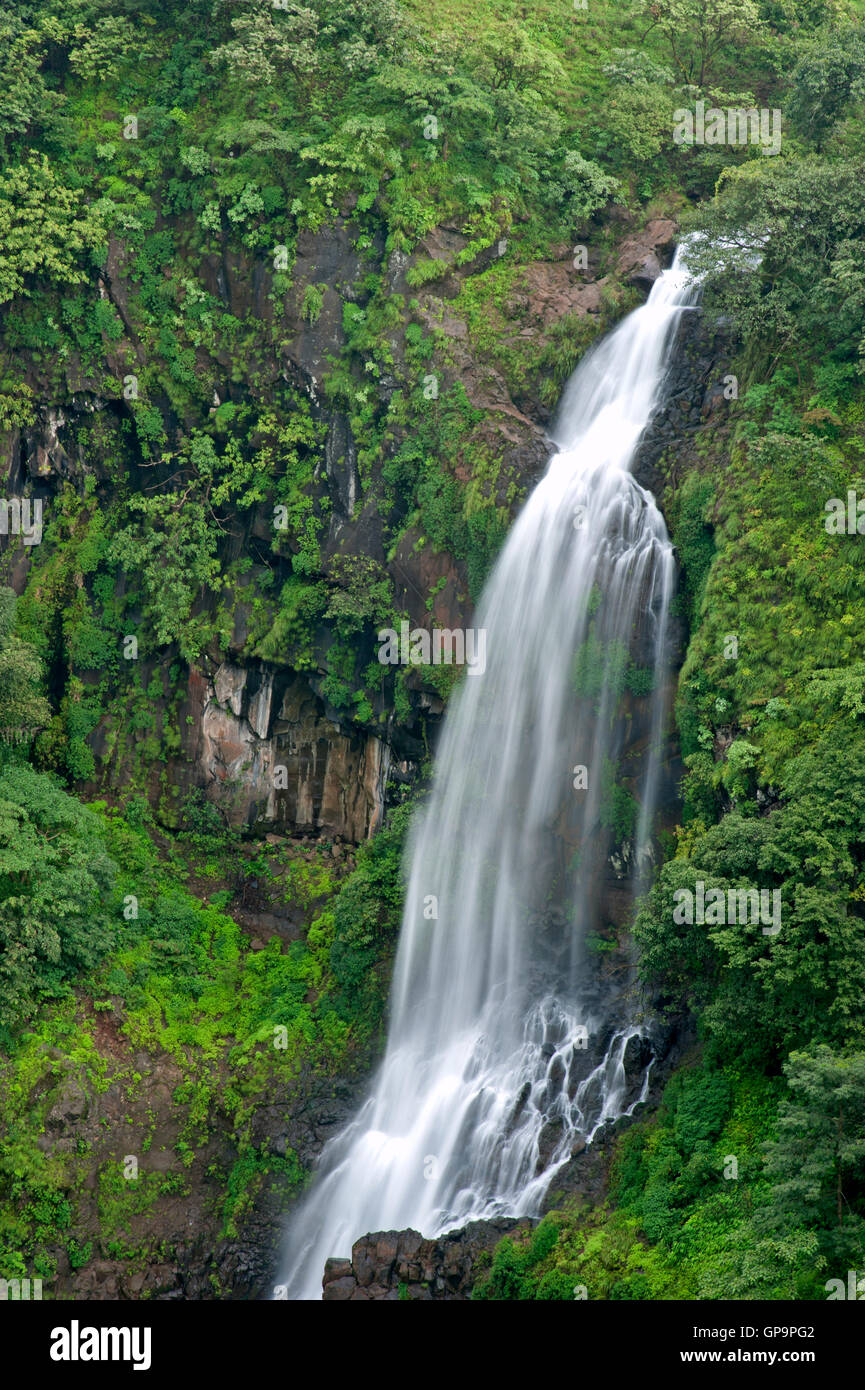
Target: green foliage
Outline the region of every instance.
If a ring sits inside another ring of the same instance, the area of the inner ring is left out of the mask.
[[[228,1176],[223,1212],[223,1237],[238,1237],[238,1224],[246,1213],[263,1185],[270,1180],[270,1187],[277,1187],[282,1201],[286,1201],[289,1194],[300,1186],[303,1180],[303,1172],[293,1151],[289,1149],[284,1156],[267,1154],[255,1149],[249,1149],[236,1160]]]
[[[710,481],[695,473],[690,473],[677,493],[673,537],[681,567],[680,588],[681,602],[684,606],[691,626],[696,627],[706,582],[714,554],[714,546],[711,527],[707,524],[706,516],[713,498],[713,489]]]
[[[793,354],[798,348],[840,355],[863,354],[861,335],[862,306],[865,301],[865,275],[857,248],[865,234],[865,192],[857,159],[828,162],[814,155],[750,162],[724,174],[715,200],[700,213],[700,224],[709,239],[696,244],[690,257],[695,267],[709,276],[709,301],[731,315],[756,348],[773,347],[771,361],[779,348]]]
[[[61,996],[82,971],[92,969],[111,947],[116,932],[111,890],[117,868],[109,857],[97,818],[58,786],[55,779],[24,766],[0,772],[0,1029],[6,1036],[34,1015],[42,999]]]
[[[82,1233],[77,1198],[83,1176],[98,1160],[82,1151],[46,1153],[39,1141],[57,1087],[71,1081],[86,1101],[112,1084],[132,1098],[141,1077],[130,1064],[141,1051],[171,1057],[183,1078],[172,1095],[173,1112],[185,1117],[176,1149],[186,1170],[198,1163],[197,1147],[211,1138],[217,1115],[235,1154],[225,1171],[221,1214],[224,1239],[236,1239],[258,1193],[267,1190],[272,1201],[286,1202],[305,1177],[293,1151],[274,1155],[250,1141],[250,1119],[262,1093],[282,1094],[301,1077],[350,1070],[370,1042],[372,1024],[333,1001],[337,987],[329,966],[333,927],[320,916],[304,940],[284,944],[275,935],[263,950],[251,950],[248,938],[222,909],[231,892],[215,893],[209,905],[196,901],[182,886],[184,852],[194,861],[203,851],[237,861],[237,842],[206,819],[197,800],[186,808],[186,834],[158,854],[145,828],[152,818],[140,800],[131,799],[128,819],[100,805],[87,811],[46,777],[25,768],[8,770],[0,776],[0,819],[12,823],[0,837],[0,919],[8,925],[16,954],[10,962],[8,940],[0,948],[1,1008],[14,1010],[15,1033],[5,1027],[2,1073],[4,1124],[0,1139],[0,1253],[6,1270],[51,1277],[60,1251],[74,1271],[90,1259],[94,1248]],[[113,1260],[154,1258],[156,1240],[132,1234],[158,1215],[159,1204],[185,1190],[185,1174],[144,1171],[130,1183],[113,1157],[96,1168],[100,1254]],[[311,850],[281,864],[278,880],[305,915],[334,895],[333,861]],[[118,1027],[108,1057],[94,1045],[92,1010],[105,1010]],[[23,998],[24,966],[32,966],[33,1005]],[[259,877],[272,872],[264,853],[248,865]],[[49,965],[27,959],[24,945],[49,953]]]
[[[273,624],[258,646],[256,653],[265,659],[290,659],[295,669],[301,670],[314,667],[313,642],[316,627],[323,614],[328,601],[326,586],[321,583],[312,584],[293,574],[286,581],[281,593],[279,606]]]
[[[651,694],[655,683],[655,673],[651,667],[638,667],[633,662],[629,662],[624,679],[627,690],[633,695],[639,698],[644,698]]]
[[[481,1301],[493,1301],[524,1299],[542,1296],[546,1299],[574,1297],[569,1290],[559,1289],[554,1292],[547,1286],[541,1296],[538,1292],[537,1266],[548,1257],[558,1240],[559,1232],[557,1222],[548,1216],[534,1229],[528,1240],[517,1242],[507,1237],[496,1247],[489,1275],[477,1283],[473,1291],[473,1299]]]
[[[764,26],[758,0],[654,0],[645,6],[653,26],[657,26],[665,39],[674,68],[683,83],[701,88],[710,83],[716,75],[719,59],[728,58],[731,46],[760,34]]]
[[[377,628],[390,625],[393,618],[393,595],[391,582],[386,572],[368,556],[349,555],[335,557],[331,567],[329,578],[334,585],[325,612],[325,617],[331,620],[338,636],[348,638],[363,630],[367,624]]]
[[[34,416],[34,394],[32,389],[27,383],[6,375],[0,382],[0,429],[22,428],[32,425]]]
[[[383,1000],[382,966],[392,955],[400,922],[404,891],[402,860],[411,807],[406,802],[391,813],[388,825],[358,850],[357,870],[335,900],[332,910],[333,935],[330,956],[331,967],[342,998],[352,1013],[365,1020],[379,1021]]]
[[[633,68],[628,64],[629,70],[611,105],[607,120],[611,136],[622,147],[624,157],[629,162],[641,164],[657,159],[663,152],[669,140],[673,107],[669,87],[662,82],[646,80],[632,75]],[[615,79],[621,72],[621,65],[612,65],[605,70],[608,76]],[[634,60],[645,55],[633,54]]]
[[[56,94],[51,92],[42,70],[44,57],[44,39],[24,16],[7,12],[0,19],[0,139],[4,150],[29,129],[43,124],[57,104]]]
[[[15,618],[16,598],[14,591],[0,586],[0,738],[7,742],[18,742],[31,739],[37,731],[47,725],[51,716],[50,706],[42,693],[43,670],[41,661],[33,648],[14,634],[13,627]]]
[[[754,1217],[756,1236],[782,1240],[792,1227],[815,1233],[828,1267],[842,1275],[850,1263],[860,1261],[865,1245],[865,1053],[835,1053],[822,1043],[806,1052],[793,1052],[784,1066],[790,1093],[780,1106],[777,1138],[767,1148],[766,1172],[772,1186],[769,1200]]]
[[[641,947],[644,972],[676,994],[684,991],[726,1053],[773,1058],[807,1042],[818,1031],[842,1044],[862,1038],[862,1022],[856,1000],[865,982],[865,942],[861,931],[857,889],[860,873],[850,853],[864,831],[857,813],[841,799],[853,793],[865,772],[861,758],[847,768],[845,790],[826,787],[818,756],[804,754],[791,768],[785,783],[792,800],[762,820],[733,811],[719,825],[690,838],[688,859],[678,858],[664,866],[649,899],[638,915],[635,931]],[[777,934],[765,935],[760,924],[677,925],[674,919],[676,889],[694,890],[697,879],[724,890],[756,885],[781,894],[782,926]],[[827,822],[823,796],[830,794],[835,812]]]
[[[0,173],[0,303],[5,303],[22,293],[28,293],[32,275],[40,274],[60,282],[76,284],[84,282],[92,272],[93,256],[106,240],[106,224],[98,208],[85,205],[82,189],[65,186],[56,175],[47,156],[33,154],[27,162]]]
[[[860,102],[865,96],[865,36],[859,28],[831,30],[817,39],[799,59],[791,77],[791,88],[787,109],[796,127],[809,139],[820,145],[835,124],[851,103]]]
[[[630,839],[633,835],[639,813],[639,804],[631,792],[616,781],[616,767],[606,760],[602,772],[602,790],[599,808],[599,818],[601,823],[612,832],[614,844],[619,845]]]
[[[414,502],[417,510],[411,514],[435,549],[451,554],[466,564],[470,593],[476,600],[506,534],[507,516],[489,493],[485,458],[472,455],[477,467],[477,477],[472,486],[467,486],[440,466],[438,459],[452,457],[457,449],[469,450],[472,431],[482,418],[482,412],[473,409],[460,382],[437,402],[435,412],[421,416],[418,431],[383,466],[383,477],[405,504]]]
[[[108,558],[123,567],[132,583],[141,583],[141,590],[133,589],[158,646],[177,641],[182,657],[195,661],[203,645],[204,633],[201,624],[192,621],[194,603],[204,589],[212,585],[218,576],[217,537],[201,500],[187,496],[137,496],[130,499],[130,511],[139,518],[137,522],[120,530],[112,542]]]
[[[317,284],[309,284],[305,289],[301,312],[303,317],[310,325],[314,325],[320,316],[323,305],[323,292],[328,286]]]

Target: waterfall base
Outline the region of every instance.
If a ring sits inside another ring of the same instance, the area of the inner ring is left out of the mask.
[[[353,1243],[350,1256],[327,1259],[323,1273],[323,1301],[468,1301],[477,1282],[488,1273],[492,1252],[504,1236],[530,1231],[541,1218],[501,1216],[472,1222],[438,1236],[426,1239],[415,1229],[366,1233]],[[636,1105],[634,1113],[603,1122],[589,1143],[577,1140],[556,1172],[543,1203],[541,1216],[568,1201],[595,1207],[608,1196],[609,1169],[614,1139],[639,1118],[645,1107],[655,1105],[671,1073],[696,1041],[693,1019],[683,1017],[665,1025],[656,1019],[642,1041],[652,1050],[651,1081],[643,1104]]]

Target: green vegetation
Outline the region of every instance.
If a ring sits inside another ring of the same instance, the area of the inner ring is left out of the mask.
[[[114,866],[106,853],[99,823],[91,812],[59,787],[54,779],[24,766],[7,768],[0,776],[0,842],[2,858],[0,873],[0,1030],[8,1038],[12,1030],[32,1017],[42,1000],[67,992],[70,981],[98,963],[112,943],[112,894]]]
[[[0,19],[0,427],[23,491],[46,501],[42,543],[4,550],[0,616],[0,1080],[7,1098],[0,1135],[0,1273],[84,1273],[97,1257],[140,1268],[162,1257],[156,1215],[173,1201],[207,1191],[213,1239],[236,1240],[262,1195],[293,1196],[305,1179],[305,1159],[288,1144],[278,1153],[255,1126],[265,1096],[288,1118],[314,1088],[359,1074],[376,1055],[399,917],[408,804],[395,808],[352,865],[341,846],[254,843],[181,779],[195,699],[223,662],[269,663],[279,680],[301,680],[347,739],[385,736],[420,763],[429,708],[450,697],[454,672],[397,673],[375,661],[376,632],[446,597],[475,602],[532,477],[536,432],[583,352],[638,300],[615,268],[624,236],[659,216],[703,234],[691,251],[740,388],[666,467],[663,501],[681,564],[677,611],[689,641],[676,703],[684,767],[682,826],[633,927],[646,986],[662,1008],[696,1015],[699,1040],[652,1115],[617,1139],[606,1206],[561,1205],[527,1236],[502,1242],[476,1288],[479,1299],[653,1299],[824,1296],[826,1279],[863,1264],[865,988],[865,568],[860,536],[826,529],[826,503],[865,492],[865,269],[865,37],[859,0],[591,0],[585,11],[556,0],[317,0],[282,6],[267,0],[13,0]],[[698,102],[783,110],[783,149],[674,143],[673,112]],[[727,890],[755,884],[781,896],[782,931],[676,922],[676,894],[701,882]],[[615,702],[647,697],[653,675],[591,636],[573,661],[574,698],[598,701],[602,663]],[[638,806],[608,766],[600,815],[618,842],[631,836]],[[150,1103],[142,1057],[170,1070],[171,1137],[136,1108]],[[246,897],[265,892],[294,922],[258,941],[240,923]],[[591,313],[572,307],[571,247],[587,245],[602,285]],[[128,1181],[121,1117],[173,1158]],[[81,1147],[55,1144],[69,1105]]]
[[[279,1097],[288,1110],[292,1093],[316,1078],[351,1075],[379,1042],[388,969],[400,913],[402,831],[398,823],[362,851],[358,868],[337,882],[321,854],[289,858],[273,867],[287,899],[303,908],[309,925],[304,940],[283,944],[276,935],[259,950],[222,907],[230,892],[217,891],[203,904],[185,888],[191,862],[223,861],[238,850],[197,811],[166,862],[157,855],[136,802],[125,817],[101,804],[88,810],[58,787],[54,778],[21,766],[0,776],[0,797],[6,822],[15,821],[16,841],[4,843],[0,1006],[6,1055],[0,1069],[6,1099],[0,1153],[0,1250],[6,1270],[34,1270],[50,1279],[69,1238],[80,1266],[94,1254],[74,1232],[84,1210],[84,1179],[97,1166],[99,1201],[98,1248],[106,1255],[138,1263],[154,1253],[153,1238],[130,1239],[190,1177],[199,1182],[212,1133],[224,1129],[237,1156],[228,1170],[209,1173],[221,1235],[235,1237],[253,1198],[267,1182],[287,1201],[307,1176],[293,1150],[281,1155],[253,1142],[253,1118],[262,1096]],[[82,1095],[82,1119],[110,1086],[123,1092],[132,1125],[147,1087],[132,1058],[169,1058],[178,1081],[172,1098],[180,1119],[170,1172],[151,1171],[147,1152],[157,1122],[124,1138],[111,1131],[78,1153],[42,1145],[49,1107],[69,1084]],[[117,1031],[121,1055],[101,1055],[96,1039],[104,1016]],[[142,1169],[131,1181],[123,1166],[131,1144]],[[269,873],[266,860],[251,859],[248,874]],[[40,872],[32,871],[38,841],[41,852]]]

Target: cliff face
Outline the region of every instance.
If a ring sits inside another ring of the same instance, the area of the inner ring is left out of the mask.
[[[35,1088],[30,1104],[44,1117],[39,1149],[56,1163],[69,1157],[80,1173],[71,1235],[52,1248],[54,1270],[48,1286],[53,1299],[253,1299],[273,1297],[273,1282],[287,1207],[297,1190],[282,1172],[255,1178],[249,1199],[232,1211],[232,1198],[214,1172],[230,1172],[237,1162],[236,1146],[221,1115],[199,1139],[195,1162],[185,1168],[178,1155],[189,1136],[188,1109],[182,1102],[183,1070],[172,1057],[129,1048],[110,1016],[97,1018],[94,1032],[106,1071],[97,1086],[83,1068],[69,1067],[57,1052],[57,1080]],[[270,1090],[257,1109],[250,1131],[253,1153],[294,1156],[304,1167],[312,1167],[326,1141],[349,1119],[359,1100],[359,1077],[328,1080],[304,1074]],[[111,1187],[106,1176],[115,1167],[118,1155],[125,1155],[125,1180]],[[112,1202],[123,1207],[117,1230]],[[90,1251],[93,1257],[79,1262],[76,1250]]]
[[[198,668],[189,669],[184,700],[179,707],[180,748],[163,765],[150,770],[146,783],[156,806],[166,777],[180,794],[201,788],[229,825],[259,833],[334,835],[353,842],[364,840],[381,823],[390,756],[389,747],[380,736],[347,726],[331,716],[308,679],[274,664],[253,660],[247,665],[221,661],[210,678]],[[93,750],[102,757],[105,770],[100,786],[120,795],[134,775],[134,754],[110,740],[104,723],[93,735]]]
[[[638,481],[653,493],[662,509],[669,511],[675,491],[695,462],[702,434],[723,435],[727,426],[731,399],[738,399],[738,384],[730,366],[736,345],[730,324],[708,322],[699,303],[682,316],[678,327],[665,388],[664,402],[650,422],[637,449],[633,471]]]
[[[564,245],[559,260],[529,263],[508,274],[509,293],[483,305],[508,254],[505,240],[475,255],[456,227],[440,227],[423,239],[415,254],[385,253],[379,236],[347,209],[332,225],[298,235],[289,290],[276,286],[272,263],[229,249],[204,257],[197,270],[200,286],[236,320],[254,327],[254,345],[243,364],[255,377],[244,380],[230,351],[198,349],[196,370],[213,382],[213,404],[201,416],[153,393],[176,446],[226,406],[273,408],[286,385],[306,404],[321,443],[306,495],[320,520],[318,573],[337,589],[357,561],[389,585],[393,608],[415,628],[468,628],[480,579],[465,559],[431,543],[422,516],[405,516],[393,545],[394,512],[382,475],[412,431],[411,419],[393,428],[377,456],[368,463],[351,406],[325,389],[335,363],[344,363],[352,393],[369,394],[362,377],[372,360],[348,341],[346,311],[369,312],[371,278],[396,309],[380,335],[381,361],[372,376],[379,412],[423,380],[438,401],[459,386],[472,421],[441,470],[475,494],[501,531],[547,463],[549,406],[542,400],[555,335],[586,342],[615,315],[624,284],[645,287],[658,272],[673,236],[673,223],[660,219],[591,255],[585,269]],[[339,665],[332,622],[318,614],[302,666],[266,638],[276,618],[275,593],[292,571],[292,546],[274,546],[274,494],[224,520],[218,559],[227,579],[220,593],[199,595],[192,613],[220,626],[197,660],[177,666],[176,648],[141,653],[141,684],[165,692],[153,705],[160,756],[147,759],[122,728],[130,705],[122,687],[87,737],[97,762],[86,792],[118,796],[132,784],[144,789],[165,824],[176,823],[179,804],[192,788],[200,788],[230,823],[254,830],[326,834],[361,841],[381,822],[390,767],[410,777],[417,760],[434,741],[447,693],[425,667],[409,668],[398,713],[392,679],[382,680],[365,710],[335,705],[328,677]],[[157,491],[169,484],[170,466],[123,447],[135,402],[104,396],[98,375],[73,357],[52,373],[23,355],[26,379],[38,404],[34,425],[7,433],[7,490],[40,496],[49,518],[65,485],[81,493],[93,484],[107,506],[118,489]],[[145,377],[149,361],[137,315],[137,275],[114,240],[97,292],[117,313],[123,336],[103,340],[106,368],[117,382]],[[8,556],[13,585],[23,591],[35,557],[23,546]],[[355,641],[358,668],[376,657],[369,624]],[[478,301],[496,321],[495,346],[477,333]],[[411,351],[420,330],[434,346],[433,357],[420,366]],[[91,688],[102,673],[86,669],[74,672]],[[416,287],[419,266],[433,287]],[[102,447],[94,449],[94,420],[99,422]],[[515,372],[524,357],[532,370]]]

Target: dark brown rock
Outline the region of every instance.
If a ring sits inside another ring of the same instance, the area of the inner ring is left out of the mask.
[[[531,1222],[504,1220],[470,1223],[465,1229],[436,1238],[425,1238],[415,1230],[370,1233],[354,1243],[351,1261],[332,1259],[327,1261],[323,1282],[323,1301],[464,1301],[469,1298],[477,1276],[478,1260],[482,1252],[489,1252],[505,1234],[517,1229],[525,1229]]]

